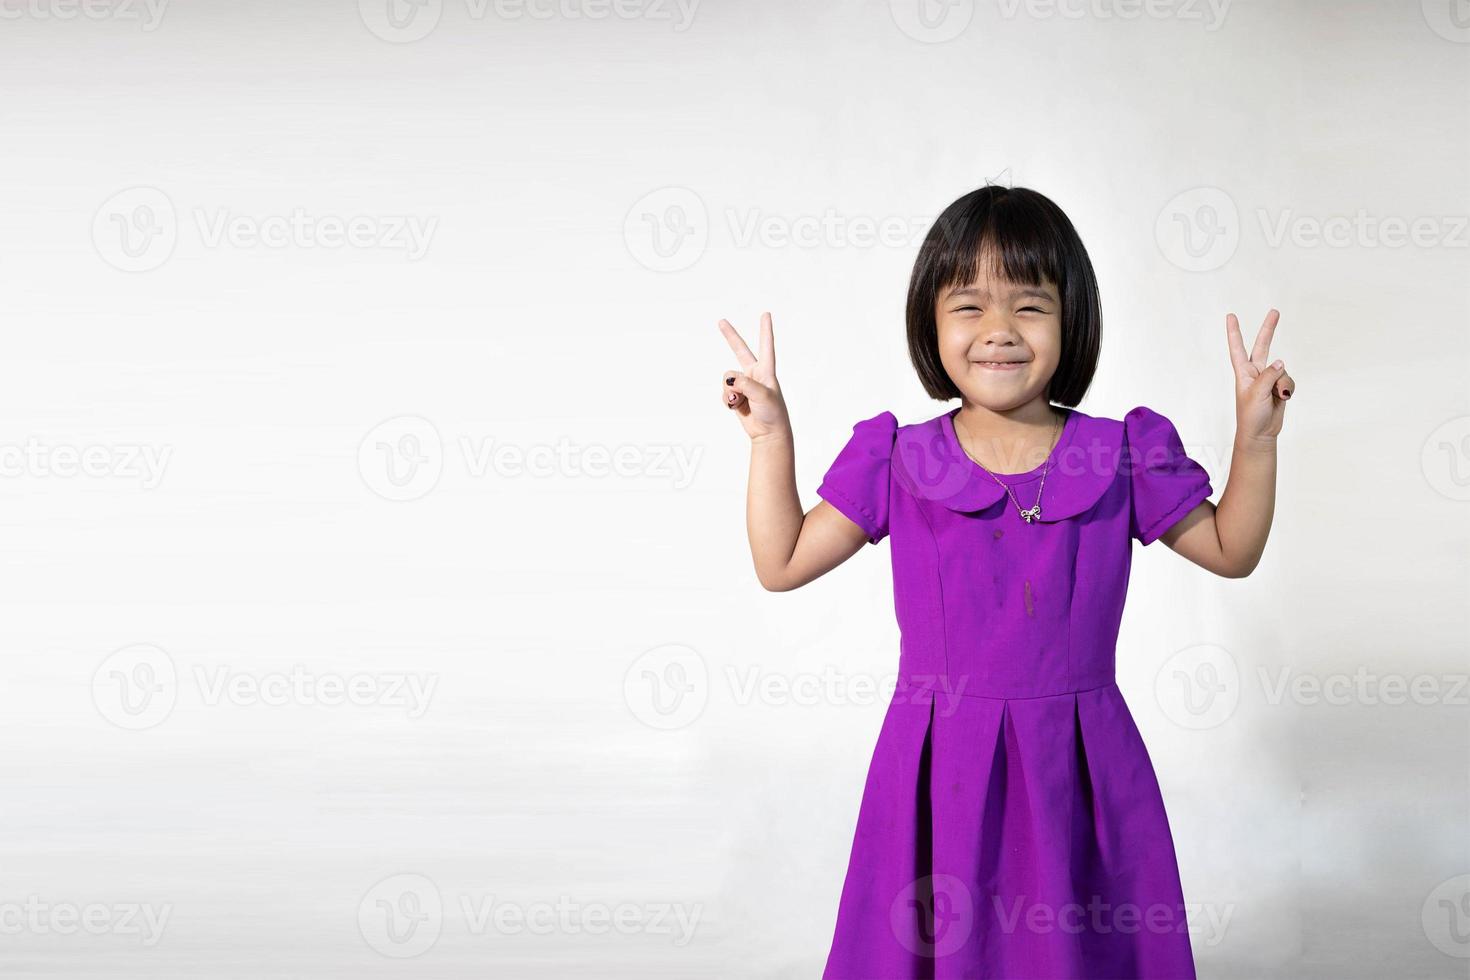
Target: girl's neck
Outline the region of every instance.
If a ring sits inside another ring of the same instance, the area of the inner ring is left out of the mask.
[[[967,431],[978,438],[996,437],[1004,439],[1022,436],[1051,428],[1066,418],[1066,412],[1055,408],[1042,396],[1015,408],[1003,411],[995,411],[964,399],[957,415],[964,419]]]
[[[956,431],[968,452],[988,468],[1002,474],[1024,473],[1041,464],[1054,447],[1066,418],[1066,412],[1055,408],[1043,397],[1006,411],[998,412],[965,400],[955,417]]]

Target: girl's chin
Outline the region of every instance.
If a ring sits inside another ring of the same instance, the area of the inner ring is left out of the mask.
[[[1023,386],[1004,384],[978,385],[972,384],[967,386],[968,390],[962,392],[962,401],[998,413],[1010,412],[1038,397],[1043,397],[1041,392],[1029,395]]]

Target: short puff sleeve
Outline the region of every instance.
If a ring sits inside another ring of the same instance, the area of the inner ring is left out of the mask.
[[[1137,406],[1124,417],[1125,453],[1122,463],[1131,481],[1130,535],[1146,546],[1159,538],[1171,527],[1212,494],[1211,482],[1203,466],[1186,454],[1175,426],[1164,416],[1144,406]]]
[[[853,425],[853,434],[827,471],[817,491],[818,495],[863,530],[871,543],[876,544],[888,535],[891,462],[899,423],[893,413],[885,411]]]

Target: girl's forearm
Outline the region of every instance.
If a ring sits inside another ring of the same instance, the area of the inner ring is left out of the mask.
[[[804,521],[795,475],[794,458],[794,440],[789,429],[752,438],[747,503],[747,530],[756,574],[762,585],[768,589],[780,588],[783,575],[794,553]]]
[[[1276,484],[1277,457],[1275,437],[1248,437],[1237,434],[1233,447],[1229,477],[1214,517],[1221,550],[1229,572],[1236,576],[1245,576],[1252,572],[1262,557],[1273,518]]]

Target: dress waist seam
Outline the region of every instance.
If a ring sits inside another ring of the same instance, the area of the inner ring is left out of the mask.
[[[937,684],[929,682],[918,684],[909,682],[909,678],[901,677],[895,697],[901,695],[907,681],[910,688],[921,688],[918,697],[926,693],[931,696],[960,697],[987,700],[1014,701],[1040,700],[1084,694],[1116,687],[1116,678],[1089,688],[1054,692],[1049,694],[1018,696],[1012,696],[978,693],[962,690],[954,690],[949,687],[946,680]]]

